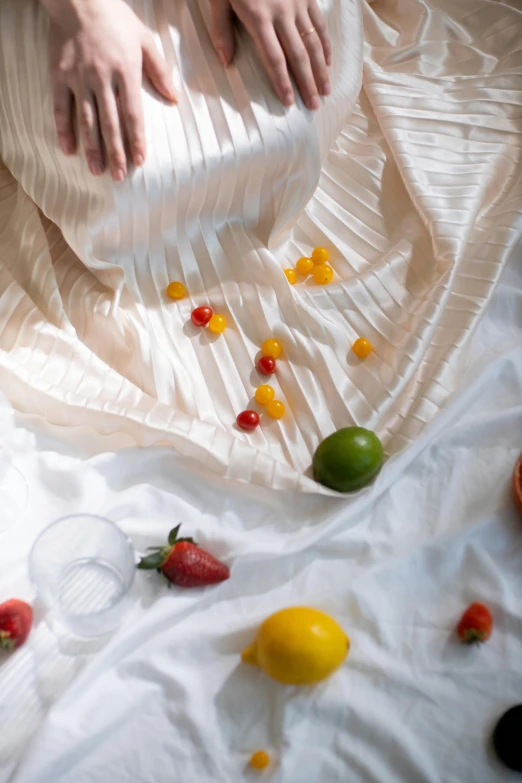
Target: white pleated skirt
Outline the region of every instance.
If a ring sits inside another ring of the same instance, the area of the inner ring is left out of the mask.
[[[209,39],[208,0],[133,0],[132,6],[153,31],[179,86],[180,106],[167,106],[144,89],[148,154],[146,164],[118,186],[108,176],[92,179],[82,156],[66,159],[59,150],[54,131],[46,49],[47,19],[36,0],[5,0],[0,5],[0,325],[0,387],[19,411],[68,428],[89,427],[104,435],[123,434],[142,446],[163,441],[224,477],[274,488],[322,491],[310,477],[311,458],[319,442],[332,431],[355,423],[377,431],[389,456],[409,445],[442,407],[457,382],[466,347],[521,230],[522,192],[521,159],[522,15],[515,9],[481,0],[429,0],[400,0],[367,5],[360,0],[323,0],[333,44],[332,93],[315,115],[299,103],[287,110],[278,103],[251,43],[241,35],[236,63],[226,70],[220,66]],[[285,347],[271,382],[287,413],[277,422],[263,413],[260,428],[245,434],[234,425],[238,412],[252,407],[255,388],[267,380],[254,369],[262,342],[273,336]],[[327,287],[301,277],[292,287],[282,271],[318,245],[328,248],[335,276]],[[191,309],[207,304],[228,319],[222,336],[192,326]],[[183,281],[188,297],[173,303],[164,292],[170,281]],[[361,335],[375,348],[363,361],[350,348]]]

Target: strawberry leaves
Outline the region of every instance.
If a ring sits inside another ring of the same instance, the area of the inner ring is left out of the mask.
[[[170,546],[174,546],[175,544],[183,542],[187,542],[195,544],[194,540],[190,537],[178,538],[178,534],[181,526],[181,523],[174,528],[170,532],[168,538],[168,542]]]
[[[158,548],[154,553],[144,556],[140,561],[136,567],[141,570],[156,569],[156,570],[160,569],[165,559],[163,548]]]
[[[168,538],[168,546],[162,546],[148,547],[146,551],[151,551],[151,554],[145,555],[138,564],[137,568],[141,570],[151,570],[153,569],[161,571],[162,566],[168,558],[173,548],[179,543],[186,542],[196,545],[192,538],[186,537],[182,538],[178,538],[178,534],[181,527],[180,524],[170,531]]]
[[[11,651],[15,649],[15,641],[11,638],[11,634],[6,631],[0,631],[0,649]]]

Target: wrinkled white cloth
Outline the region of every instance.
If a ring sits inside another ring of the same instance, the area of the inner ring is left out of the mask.
[[[497,717],[522,698],[522,526],[510,498],[509,477],[522,442],[522,266],[520,254],[505,262],[520,233],[520,13],[514,6],[483,0],[398,0],[394,3],[323,2],[335,40],[334,94],[315,118],[298,106],[287,113],[278,107],[249,44],[242,40],[238,67],[222,73],[203,34],[209,17],[206,3],[133,2],[147,19],[172,64],[181,63],[182,100],[178,111],[145,96],[151,153],[147,166],[121,187],[90,179],[81,160],[64,160],[54,144],[44,55],[45,21],[33,2],[0,2],[0,153],[7,167],[0,170],[0,386],[20,413],[14,428],[9,410],[0,407],[1,469],[10,463],[28,482],[29,506],[19,524],[0,533],[0,599],[35,597],[27,575],[27,555],[38,533],[57,517],[79,511],[104,514],[120,525],[140,552],[178,524],[233,567],[230,581],[205,591],[166,591],[154,574],[138,574],[128,623],[107,643],[88,645],[62,636],[37,606],[35,628],[26,646],[0,663],[0,783],[169,783],[173,780],[232,783],[251,778],[244,765],[259,746],[273,754],[273,783],[489,783],[513,779],[494,759],[487,743]],[[314,605],[334,615],[352,637],[351,657],[333,679],[314,690],[284,689],[238,661],[259,622],[278,608],[296,603]],[[305,472],[316,443],[332,429],[355,422],[377,429],[391,457],[373,486],[350,498],[320,496]],[[260,342],[272,333],[283,340],[286,352],[274,384],[288,405],[286,418],[246,437],[231,426],[259,380],[251,371]],[[323,290],[304,283],[290,289],[281,270],[318,242],[330,248],[337,281]],[[484,600],[494,611],[495,635],[480,651],[460,648],[451,632],[462,610],[472,600]],[[231,328],[214,341],[186,326],[191,306],[208,300],[227,315]],[[192,298],[178,304],[165,301],[162,290],[171,278],[185,280]],[[353,359],[348,346],[361,333],[372,339],[376,352],[362,364]],[[163,439],[171,446],[135,449]],[[363,59],[363,91],[356,102]]]
[[[464,783],[506,783],[517,778],[495,762],[488,743],[497,717],[522,698],[522,522],[511,499],[509,477],[522,444],[522,255],[520,251],[500,284],[472,345],[471,363],[452,402],[413,446],[385,466],[382,476],[389,489],[349,501],[282,492],[270,493],[193,471],[167,447],[109,452],[108,439],[84,430],[68,443],[16,428],[16,464],[31,486],[30,507],[23,524],[0,535],[0,601],[12,595],[32,599],[25,558],[37,533],[57,516],[82,511],[110,516],[129,534],[138,550],[162,541],[175,522],[232,565],[231,580],[203,591],[167,590],[156,574],[137,574],[134,607],[125,627],[101,650],[55,635],[40,610],[28,644],[0,666],[0,783],[170,783],[174,780],[227,783],[254,779],[244,769],[251,752],[262,747],[271,753],[275,764],[267,779],[276,783]],[[260,621],[280,607],[308,603],[332,614],[352,637],[350,658],[330,681],[313,690],[288,689],[271,682],[238,658]],[[461,612],[473,599],[487,602],[494,615],[494,635],[482,649],[461,648],[452,632]]]
[[[357,0],[322,0],[333,41],[332,94],[315,116],[298,104],[287,111],[278,104],[251,44],[242,38],[235,67],[222,70],[208,38],[209,10],[207,0],[134,0],[132,5],[154,32],[180,83],[180,107],[167,107],[145,92],[149,155],[146,165],[121,186],[91,178],[81,158],[65,159],[55,143],[46,57],[46,17],[34,0],[4,0],[0,7],[0,153],[9,171],[0,172],[0,367],[2,387],[16,408],[65,427],[88,426],[102,433],[120,432],[142,446],[164,440],[220,475],[267,487],[319,492],[308,471],[317,443],[335,429],[355,423],[376,430],[390,456],[413,442],[445,402],[462,367],[465,348],[520,231],[522,202],[520,103],[522,99],[522,12],[491,0],[376,2],[369,6]],[[250,406],[255,387],[264,380],[253,368],[261,343],[271,335],[281,338],[285,351],[273,383],[288,412],[279,422],[266,418],[257,432],[244,434],[235,427],[236,414]],[[329,248],[336,281],[325,288],[302,280],[291,288],[282,271],[318,243]],[[223,336],[213,337],[190,324],[191,307],[209,302],[230,323]],[[165,288],[170,280],[183,280],[191,296],[176,304],[166,299]],[[362,363],[349,349],[358,336],[368,337],[376,350]]]

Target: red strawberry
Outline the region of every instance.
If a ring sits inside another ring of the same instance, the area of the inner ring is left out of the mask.
[[[0,649],[13,650],[22,645],[28,637],[32,626],[33,614],[32,607],[28,604],[17,599],[11,599],[0,605]]]
[[[153,554],[145,556],[138,565],[138,569],[156,569],[164,574],[169,581],[179,586],[190,587],[204,586],[217,583],[228,579],[230,575],[229,567],[212,556],[212,555],[198,547],[191,538],[178,538],[180,524],[170,532],[168,539],[168,546],[162,547],[152,547]]]
[[[457,632],[460,639],[464,644],[481,643],[490,638],[492,630],[492,617],[488,608],[484,605],[480,603],[474,603],[468,607],[463,615],[457,627]]]

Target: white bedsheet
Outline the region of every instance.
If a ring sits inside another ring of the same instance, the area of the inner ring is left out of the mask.
[[[520,5],[479,0],[322,3],[337,37],[334,94],[314,119],[299,106],[283,114],[245,41],[238,69],[214,74],[214,55],[205,34],[209,3],[134,0],[133,6],[148,16],[171,62],[182,62],[183,99],[178,112],[145,98],[152,149],[147,166],[120,188],[87,177],[81,160],[59,157],[52,128],[45,54],[45,19],[33,0],[5,0],[0,3],[0,119],[2,123],[0,186],[0,383],[21,414],[13,427],[6,404],[1,408],[2,462],[12,460],[31,486],[30,505],[21,525],[0,534],[0,597],[34,598],[27,576],[27,553],[38,532],[56,517],[80,511],[107,514],[131,536],[138,550],[160,541],[175,522],[232,565],[231,580],[207,591],[167,591],[155,574],[138,574],[129,621],[109,643],[86,646],[60,635],[40,609],[28,645],[0,663],[0,781],[14,783],[236,783],[254,778],[244,764],[258,746],[271,752],[275,764],[266,778],[281,783],[485,783],[512,779],[489,754],[488,741],[496,717],[522,697],[522,523],[513,510],[507,484],[522,443],[522,284],[520,251],[495,284],[520,233]],[[284,689],[239,662],[239,654],[264,616],[295,602],[313,604],[336,616],[353,639],[350,658],[333,679],[313,690]],[[321,497],[306,471],[318,440],[351,421],[377,428],[392,456],[372,487],[353,498]],[[250,436],[232,430],[235,416],[255,388],[251,371],[259,343],[270,331],[284,339],[286,353],[277,380],[289,405],[285,419]],[[281,269],[321,239],[332,249],[337,282],[327,289],[289,287]],[[451,634],[462,609],[474,598],[489,603],[495,616],[495,636],[482,650],[462,649]],[[214,343],[184,329],[192,303],[207,298],[230,314],[230,329]],[[348,339],[364,331],[377,347],[366,363],[353,362]],[[186,280],[192,297],[179,305],[164,301],[163,288],[174,277]],[[361,14],[365,21],[363,92],[351,118],[363,58]],[[184,456],[169,448],[135,449],[163,437]],[[36,413],[57,425],[44,435]],[[471,341],[480,316],[492,296],[486,316]],[[218,146],[230,137],[239,148]]]
[[[167,590],[156,575],[137,575],[135,604],[126,626],[101,650],[89,650],[53,634],[41,614],[28,644],[0,666],[0,780],[16,783],[149,783],[233,783],[256,779],[244,767],[252,750],[267,748],[276,763],[264,779],[282,783],[488,783],[518,779],[495,761],[488,743],[493,724],[503,711],[522,699],[522,520],[512,505],[508,479],[522,444],[522,268],[520,251],[509,264],[472,344],[469,364],[458,391],[424,434],[408,450],[390,460],[372,488],[349,500],[264,491],[222,481],[160,447],[88,455],[105,447],[101,436],[79,429],[67,443],[32,433],[28,417],[4,438],[31,487],[30,507],[23,524],[0,535],[0,601],[14,594],[32,599],[26,568],[27,553],[38,531],[59,515],[83,510],[110,516],[131,536],[137,548],[162,540],[173,523],[183,522],[186,530],[232,565],[232,579],[218,587],[200,591]],[[239,662],[239,653],[265,615],[290,604],[312,604],[336,616],[352,638],[352,653],[332,680],[312,690],[286,689]],[[454,641],[453,628],[463,608],[474,599],[486,601],[494,613],[495,629],[491,641],[481,649],[463,648]]]

